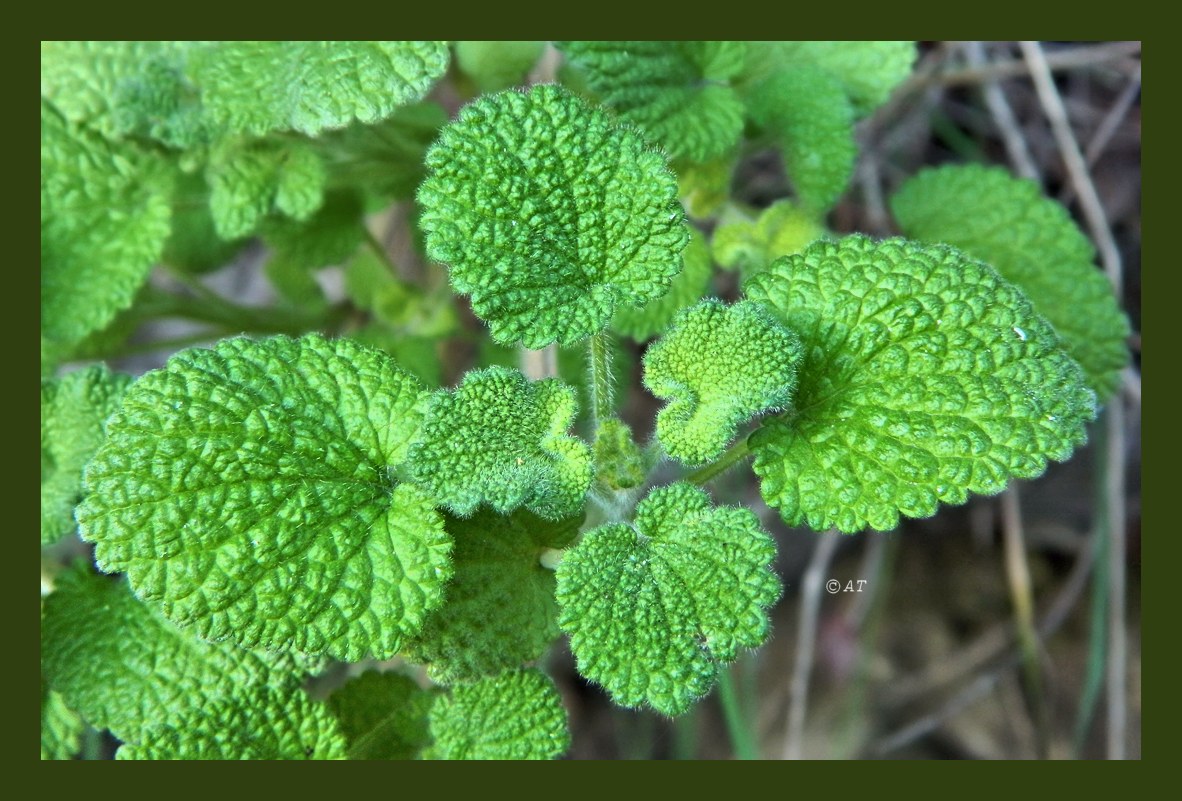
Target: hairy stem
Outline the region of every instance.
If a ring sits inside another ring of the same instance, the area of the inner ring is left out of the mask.
[[[700,468],[687,475],[684,480],[699,486],[704,485],[736,464],[746,459],[751,453],[746,436],[731,446],[719,459]]]
[[[322,311],[310,312],[294,309],[242,306],[227,300],[207,289],[192,297],[185,297],[150,288],[136,308],[138,316],[144,320],[163,318],[178,318],[217,325],[229,330],[265,333],[282,333],[297,336],[312,330],[332,330],[344,320],[349,308],[347,304],[336,304]]]
[[[734,664],[721,670],[719,677],[719,697],[735,756],[740,760],[759,760],[759,752],[748,720],[737,693],[733,676]]]
[[[602,422],[614,416],[614,385],[611,369],[611,352],[609,335],[605,330],[590,337],[588,362],[589,366],[589,388],[594,425],[597,431]]]

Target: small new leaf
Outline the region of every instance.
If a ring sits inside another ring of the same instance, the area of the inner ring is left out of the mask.
[[[541,85],[526,92],[512,91],[483,96],[463,109],[427,154],[428,177],[418,192],[428,255],[450,266],[450,282],[458,292],[471,295],[474,312],[489,323],[493,338],[504,344],[519,340],[536,349],[555,341],[567,345],[605,328],[619,304],[640,305],[664,294],[680,268],[680,254],[689,238],[674,178],[663,155],[648,146],[637,130],[614,123],[605,113],[555,85]]]
[[[781,200],[761,212],[755,221],[745,220],[724,222],[715,229],[711,244],[714,259],[724,268],[739,270],[746,279],[763,269],[777,258],[796,253],[827,233],[815,217],[788,200]]]
[[[432,503],[419,489],[391,478],[420,424],[423,394],[417,382],[380,352],[350,340],[329,341],[315,334],[296,340],[280,337],[259,341],[229,338],[211,350],[191,349],[174,356],[163,369],[147,373],[129,389],[119,414],[109,422],[107,440],[87,469],[88,496],[76,513],[84,538],[95,543],[98,564],[109,572],[126,571],[138,596],[157,603],[174,622],[194,625],[203,637],[356,660],[368,654],[386,658],[396,652],[404,636],[418,630],[429,611],[440,602],[450,571],[450,540]]]
[[[1086,438],[1085,423],[1095,416],[1095,399],[1078,364],[1063,350],[1050,324],[1036,313],[1027,298],[992,269],[947,246],[927,246],[899,239],[876,242],[858,235],[837,242],[819,241],[796,256],[781,258],[745,285],[746,295],[771,307],[802,339],[805,351],[792,412],[767,420],[751,439],[763,496],[790,524],[854,532],[867,527],[889,531],[901,516],[928,517],[940,503],[963,504],[971,491],[989,494],[1000,492],[1011,478],[1033,478],[1043,473],[1048,459],[1065,460]]]
[[[110,729],[119,739],[136,742],[151,726],[162,725],[178,713],[255,686],[297,688],[304,674],[290,657],[248,651],[229,643],[208,643],[196,639],[191,631],[180,630],[133,596],[126,584],[80,568],[60,573],[53,593],[45,600],[41,631],[42,670],[50,687],[95,727]]]
[[[129,307],[162,251],[169,233],[171,212],[167,174],[153,158],[128,146],[111,144],[93,132],[73,126],[43,100],[41,107],[41,333],[47,338],[69,346],[109,324],[119,311]]]
[[[457,389],[434,393],[419,437],[410,448],[408,460],[411,475],[440,503],[459,515],[469,515],[483,502],[503,514],[523,506],[545,518],[555,520],[575,514],[580,508],[592,477],[591,451],[583,441],[567,433],[578,409],[574,390],[554,379],[530,383],[519,371],[498,367],[467,373]]]
[[[265,686],[214,699],[204,704],[191,706],[171,716],[168,723],[147,730],[137,744],[125,743],[116,754],[116,759],[127,760],[338,760],[346,758],[346,744],[337,722],[323,703],[313,701],[299,689],[281,690]]]
[[[190,56],[189,73],[201,91],[206,115],[219,131],[259,136],[275,131],[297,131],[313,137],[324,129],[342,128],[355,121],[373,123],[385,118],[400,106],[421,99],[448,67],[448,50],[444,42],[338,42],[245,41],[220,43],[196,49]]]
[[[1036,182],[1013,177],[1004,169],[975,165],[949,166],[924,171],[907,182],[891,200],[892,209],[906,235],[928,242],[951,244],[988,263],[1027,294],[1038,313],[1050,321],[1073,357],[1081,364],[1101,402],[1107,401],[1119,384],[1120,372],[1129,362],[1129,353],[1125,342],[1130,330],[1106,276],[1094,266],[1095,250],[1062,205],[1045,196]]]
[[[770,630],[766,610],[779,597],[780,583],[770,568],[775,556],[774,542],[760,528],[755,514],[743,508],[712,507],[705,492],[688,484],[680,483],[654,490],[638,505],[634,524],[610,524],[591,531],[567,554],[557,568],[560,625],[567,633],[581,674],[603,685],[618,704],[631,707],[647,704],[667,715],[679,715],[713,686],[719,662],[734,661],[740,649],[760,646]]]
[[[557,43],[591,88],[608,106],[616,110],[624,120],[641,128],[652,139],[661,144],[672,157],[698,162],[708,161],[731,151],[738,143],[743,127],[743,104],[726,80],[742,70],[745,53],[744,42],[662,41],[574,41]]]
[[[744,300],[729,307],[719,300],[708,299],[680,313],[667,333],[650,346],[644,357],[644,384],[659,399],[670,401],[657,415],[656,435],[668,454],[692,466],[716,459],[734,436],[738,425],[751,417],[769,410],[780,410],[788,405],[796,384],[796,367],[802,353],[800,340],[759,303]]]
[[[712,276],[712,261],[704,236],[696,229],[691,229],[691,239],[684,251],[681,271],[673,280],[667,293],[639,308],[631,307],[619,307],[612,320],[612,329],[641,343],[665,330],[677,312],[699,300],[706,291]]]
[[[756,87],[749,100],[749,110],[753,119],[775,137],[781,146],[787,171],[802,206],[818,218],[827,212],[844,191],[852,174],[857,151],[853,129],[854,115],[840,82],[825,71],[815,67],[802,66],[780,70]]]
[[[307,220],[321,207],[326,177],[324,166],[315,150],[309,145],[300,141],[257,140],[248,142],[230,141],[214,150],[206,170],[206,177],[210,187],[210,209],[217,234],[224,239],[232,239],[252,234],[264,217],[275,211],[297,220]]]
[[[449,696],[438,699],[430,715],[430,730],[434,743],[424,754],[424,758],[453,760],[528,759],[544,760],[558,758],[569,748],[570,738],[562,701],[552,680],[535,669],[505,672],[473,684],[453,687]]]
[[[522,509],[506,517],[483,508],[469,518],[447,517],[447,529],[454,539],[454,576],[446,591],[446,603],[429,616],[421,632],[404,646],[402,654],[411,661],[428,665],[432,678],[442,683],[467,682],[515,668],[542,656],[558,635],[554,572],[541,565],[540,557],[547,548],[563,548],[576,536],[582,515],[553,524]]]
[[[82,497],[83,469],[102,443],[105,435],[105,422],[119,408],[120,402],[130,380],[128,376],[110,373],[104,366],[93,366],[58,379],[42,380],[41,388],[41,545],[51,544],[75,528],[73,509]]]
[[[329,697],[328,704],[338,723],[348,745],[348,758],[352,760],[404,760],[417,758],[422,750],[431,743],[428,716],[437,697],[437,692],[422,689],[408,677],[395,673],[369,670],[344,685]]]

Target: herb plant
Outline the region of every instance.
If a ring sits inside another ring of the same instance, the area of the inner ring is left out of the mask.
[[[912,68],[914,43],[556,42],[561,82],[526,80],[544,49],[539,43],[45,43],[41,63],[41,325],[42,561],[53,585],[42,600],[42,758],[77,755],[84,726],[113,733],[120,758],[559,758],[571,742],[560,692],[544,671],[547,650],[565,636],[582,675],[620,704],[678,716],[711,691],[722,668],[769,637],[768,611],[781,595],[773,541],[753,511],[706,491],[715,476],[750,459],[763,497],[788,523],[847,532],[894,529],[901,517],[925,517],[1071,457],[1127,361],[1128,326],[1083,237],[1062,207],[1001,169],[951,165],[914,176],[891,201],[903,239],[829,232],[826,215],[848,187],[856,154],[853,124],[884,102]],[[176,347],[165,365],[134,378],[111,369],[142,322],[172,315],[203,321],[199,347]],[[755,215],[728,200],[741,155],[761,146],[779,151],[796,193]],[[211,291],[202,276],[232,261],[253,238],[265,244],[275,304],[240,306]],[[649,422],[620,407],[621,341],[643,345],[642,386],[664,405]],[[400,264],[366,227],[390,209],[409,213],[419,250]],[[742,276],[739,293],[715,297],[714,262]],[[343,296],[329,298],[318,274],[341,266]]]

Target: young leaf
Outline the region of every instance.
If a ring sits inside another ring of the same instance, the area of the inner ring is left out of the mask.
[[[789,42],[749,42],[749,57],[744,76],[753,81],[768,76],[780,69],[794,67],[816,67],[824,70],[839,80],[857,115],[864,116],[887,100],[890,94],[909,75],[917,53],[915,43],[908,41],[793,41]]]
[[[604,113],[555,85],[542,85],[525,92],[511,91],[484,96],[464,108],[427,154],[428,176],[418,193],[429,256],[450,266],[451,283],[458,292],[471,295],[474,312],[490,324],[493,338],[504,344],[520,339],[527,347],[538,348],[555,341],[568,345],[605,328],[618,304],[640,305],[665,293],[680,268],[680,253],[689,238],[674,179],[663,156],[650,148],[636,130],[616,124]]]
[[[324,129],[341,128],[355,121],[372,124],[390,115],[397,107],[421,99],[447,67],[449,53],[444,42],[340,42],[242,41],[221,43],[196,49],[190,56],[189,73],[201,90],[206,114],[217,130],[260,136],[271,132],[295,130],[313,137]]]
[[[246,142],[231,140],[213,150],[205,174],[211,188],[210,207],[216,231],[222,239],[231,239],[252,234],[263,218],[274,211],[300,221],[307,220],[321,207],[326,176],[324,166],[316,152],[310,145],[297,141],[259,140]]]
[[[447,529],[454,539],[455,576],[446,591],[446,603],[429,616],[420,633],[408,641],[401,654],[413,662],[427,664],[432,678],[442,683],[466,682],[518,667],[543,655],[558,635],[553,571],[541,565],[540,558],[545,549],[565,547],[577,534],[582,515],[553,524],[522,509],[506,517],[481,508],[472,518],[447,517]]]
[[[677,312],[699,300],[706,291],[712,275],[712,263],[705,238],[697,229],[691,229],[690,242],[684,251],[681,271],[673,280],[667,293],[639,308],[625,306],[617,309],[612,319],[612,329],[641,343],[665,330]]]
[[[1120,373],[1130,358],[1125,342],[1130,329],[1105,275],[1094,266],[1095,250],[1062,205],[1043,195],[1037,183],[1012,177],[1006,170],[976,165],[948,166],[924,171],[907,182],[891,200],[892,209],[904,232],[915,239],[951,244],[990,264],[1006,279],[1021,288],[1034,304],[1035,310],[1050,321],[1072,355],[1081,365],[1101,402],[1107,400],[1118,386]]]
[[[41,388],[41,545],[51,544],[74,529],[74,507],[82,497],[83,468],[104,441],[106,420],[119,408],[120,402],[130,380],[128,376],[110,373],[104,366],[93,366],[58,379],[42,380]]]
[[[522,506],[553,521],[576,513],[591,482],[591,459],[588,445],[567,433],[578,409],[574,391],[554,378],[531,383],[519,371],[497,367],[467,373],[457,389],[434,393],[419,437],[410,448],[408,463],[411,475],[439,502],[457,514],[468,515],[484,502],[503,514]]]
[[[224,240],[218,235],[210,206],[210,189],[201,170],[190,174],[177,170],[176,187],[172,200],[172,220],[171,231],[161,256],[162,263],[189,273],[204,273],[226,266],[246,244],[245,239]]]
[[[81,735],[84,729],[84,724],[79,715],[68,707],[60,694],[50,690],[43,676],[41,682],[41,741],[40,756],[41,760],[70,760],[79,752]]]
[[[746,508],[712,507],[705,492],[683,482],[654,490],[637,506],[634,524],[610,524],[591,531],[567,554],[557,568],[557,596],[561,610],[559,625],[567,633],[581,674],[603,685],[620,705],[635,707],[646,703],[666,715],[679,715],[713,686],[719,662],[734,661],[739,649],[759,646],[770,631],[766,611],[779,597],[780,583],[770,568],[775,556],[775,543],[760,528],[756,516]]]
[[[802,354],[800,339],[759,302],[743,301],[728,307],[717,299],[708,299],[678,314],[668,332],[649,347],[644,358],[644,384],[657,398],[670,401],[657,415],[656,434],[668,454],[687,464],[700,464],[717,458],[734,436],[738,425],[756,414],[787,407],[796,384],[796,366]]]
[[[749,100],[749,112],[755,121],[774,135],[781,146],[786,167],[802,206],[819,218],[829,210],[844,191],[852,174],[857,151],[853,130],[854,114],[839,81],[820,68],[803,66],[779,71],[757,86]]]
[[[329,697],[328,704],[338,723],[348,745],[349,760],[403,760],[416,758],[431,742],[428,717],[438,695],[435,691],[422,689],[408,677],[395,673],[369,670],[348,682]]]
[[[430,731],[435,743],[423,755],[425,759],[470,760],[511,759],[555,759],[569,748],[570,737],[566,722],[566,714],[557,690],[549,677],[535,670],[507,671],[473,684],[453,687],[450,696],[437,700],[430,716]]]
[[[932,516],[939,502],[961,504],[971,492],[998,493],[1010,478],[1033,478],[1043,473],[1048,459],[1063,460],[1086,439],[1085,423],[1095,416],[1095,400],[1077,363],[1066,354],[1049,323],[1035,313],[1028,299],[989,267],[948,246],[926,246],[899,239],[876,242],[857,235],[835,242],[819,241],[797,255],[779,259],[745,285],[746,295],[771,307],[804,341],[804,355],[792,411],[765,422],[751,439],[763,496],[791,524],[853,532],[867,527],[889,531],[901,516]]]
[[[191,349],[172,357],[164,369],[147,373],[128,390],[121,412],[108,424],[108,439],[87,469],[88,496],[76,513],[84,538],[96,544],[96,558],[104,571],[126,571],[138,596],[157,603],[178,624],[194,624],[203,637],[356,660],[367,654],[390,657],[441,600],[450,571],[450,541],[429,497],[392,477],[420,424],[423,395],[416,381],[379,352],[352,341],[308,337],[224,340],[211,350]]]
[[[595,462],[595,480],[598,490],[605,495],[635,490],[644,484],[646,476],[646,466],[644,454],[634,440],[630,426],[615,418],[609,418],[599,422],[593,449]]]
[[[51,688],[95,727],[106,728],[125,741],[138,741],[148,728],[165,722],[181,710],[200,707],[211,700],[227,696],[253,686],[297,688],[303,673],[289,656],[253,653],[228,643],[206,643],[175,627],[133,596],[125,582],[94,574],[84,567],[59,574],[54,592],[45,599],[41,631],[41,667]]]
[[[754,221],[745,220],[722,223],[715,229],[711,244],[714,259],[724,268],[738,270],[746,277],[750,277],[779,257],[797,253],[826,233],[825,228],[811,215],[789,200],[781,200],[764,209]]]
[[[128,307],[160,255],[169,233],[170,206],[167,174],[154,159],[127,146],[113,145],[90,131],[72,126],[43,101],[41,105],[41,333],[48,338],[69,346],[108,324],[119,311]]]
[[[457,41],[455,45],[456,62],[462,72],[472,79],[478,91],[484,93],[500,91],[520,83],[545,50],[545,41]]]
[[[300,690],[262,687],[214,699],[203,705],[189,706],[171,716],[168,723],[147,730],[137,744],[125,743],[115,755],[118,760],[336,760],[347,758],[345,740],[335,720],[324,704],[312,701]]]
[[[743,103],[725,81],[742,70],[746,43],[713,41],[571,41],[557,44],[585,79],[589,87],[628,122],[641,128],[649,137],[662,145],[672,156],[700,163],[730,152],[738,143],[743,127]]]
[[[674,163],[673,167],[678,177],[678,191],[688,214],[695,219],[703,219],[713,217],[729,198],[732,178],[738,159],[738,152],[731,152],[706,162],[696,163],[683,160]]]

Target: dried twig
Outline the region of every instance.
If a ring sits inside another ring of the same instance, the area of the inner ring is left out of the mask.
[[[1032,158],[1024,136],[1014,116],[1012,109],[996,77],[989,77],[983,83],[982,90],[985,102],[1001,135],[1011,162],[1019,175],[1042,183],[1041,176]],[[967,61],[973,68],[981,68],[988,63],[983,43],[979,41],[965,42],[964,48]]]

